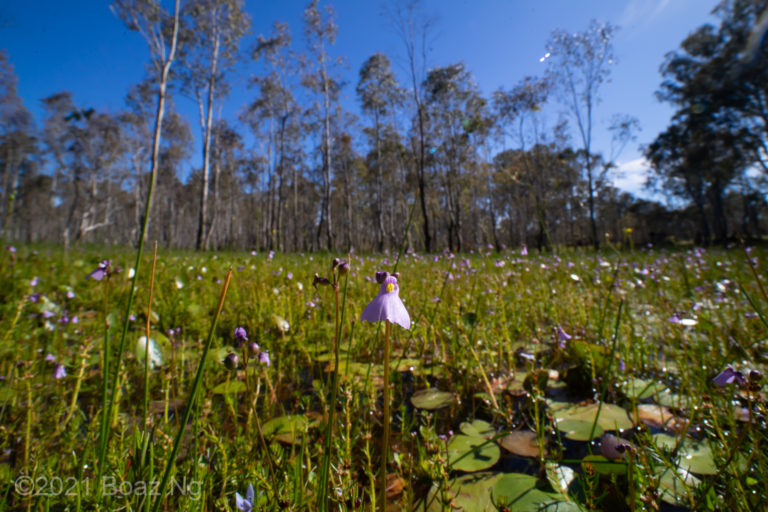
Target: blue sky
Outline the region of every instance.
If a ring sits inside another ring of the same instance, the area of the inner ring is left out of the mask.
[[[636,194],[648,196],[642,189],[644,164],[639,146],[650,142],[665,127],[672,112],[670,106],[658,103],[653,95],[662,80],[658,71],[666,53],[678,48],[681,41],[701,24],[716,21],[710,14],[718,0],[425,0],[425,9],[438,17],[429,65],[436,66],[464,61],[485,95],[500,87],[510,88],[526,76],[543,74],[545,65],[540,62],[551,31],[557,27],[571,31],[585,30],[592,18],[621,26],[614,43],[617,61],[610,83],[604,85],[596,113],[595,150],[610,152],[609,118],[616,113],[634,115],[642,126],[637,141],[626,148],[618,159],[621,173],[615,177],[617,186]],[[79,0],[75,2],[12,0],[0,6],[0,48],[7,50],[19,79],[19,92],[26,106],[40,120],[40,99],[59,91],[70,90],[79,106],[112,112],[122,110],[127,89],[143,77],[149,51],[140,35],[127,29],[110,11],[108,0]],[[382,1],[336,0],[334,4],[339,30],[337,41],[330,54],[345,57],[347,65],[344,106],[358,113],[354,89],[361,64],[376,51],[392,57],[397,72],[405,78],[399,65],[402,45],[381,14]],[[287,21],[297,44],[301,44],[301,17],[306,1],[246,1],[252,20],[252,31],[244,45],[251,45],[258,34],[270,34],[273,21]],[[248,76],[258,68],[248,62],[231,79],[233,90],[220,112],[223,117],[234,121],[241,107],[253,99],[253,92],[246,87]],[[196,107],[183,97],[175,102],[197,133]]]

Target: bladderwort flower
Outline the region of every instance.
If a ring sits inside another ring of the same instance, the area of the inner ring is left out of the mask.
[[[558,325],[557,328],[557,334],[559,342],[559,344],[561,348],[565,348],[565,346],[566,342],[572,339],[572,335],[571,335],[564,331],[560,325]]]
[[[239,364],[239,359],[236,353],[229,353],[224,359],[224,364],[228,369],[233,371],[238,369]]]
[[[97,268],[87,275],[85,279],[93,279],[97,281],[100,281],[109,275],[110,271],[111,264],[111,260],[103,260],[98,264]]]
[[[406,309],[399,296],[399,289],[397,278],[393,276],[387,276],[383,280],[379,293],[368,305],[364,310],[361,316],[361,321],[375,322],[386,321],[397,324],[406,329],[410,329],[411,322],[410,317]],[[377,278],[381,274],[377,273]]]
[[[255,496],[254,491],[252,484],[249,484],[246,492],[246,496],[242,497],[239,493],[236,492],[236,506],[240,511],[249,512],[252,510]]]
[[[270,367],[271,363],[270,357],[268,351],[261,351],[259,354],[259,359],[260,363],[265,364],[265,365]]]
[[[54,369],[54,372],[53,377],[58,380],[59,379],[66,377],[67,375],[65,368],[63,365],[57,363]]]
[[[740,371],[734,370],[730,365],[715,377],[713,379],[713,383],[720,387],[723,387],[734,382],[734,381],[740,386],[746,385],[747,381],[743,373]]]
[[[236,327],[233,332],[233,334],[237,347],[241,346],[243,343],[248,341],[247,333],[244,327]]]

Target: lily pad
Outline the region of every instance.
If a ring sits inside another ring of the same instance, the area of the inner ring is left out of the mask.
[[[696,488],[701,481],[689,472],[678,467],[678,470],[668,469],[664,470],[659,481],[659,486],[661,491],[660,498],[665,502],[674,505],[689,505],[690,502],[688,498],[691,488]]]
[[[606,457],[599,455],[587,455],[582,460],[582,468],[588,465],[592,467],[597,473],[605,475],[623,475],[627,473],[627,463],[624,461],[617,461],[611,460]]]
[[[300,444],[302,436],[308,427],[309,423],[308,417],[303,415],[286,415],[271,419],[262,426],[262,432],[266,438],[273,439],[288,444]]]
[[[593,422],[581,420],[563,420],[556,423],[558,430],[567,438],[574,441],[580,441],[585,442],[600,436],[604,433],[603,429],[598,423],[592,431]]]
[[[469,436],[475,436],[482,437],[486,439],[492,438],[496,432],[490,423],[480,419],[476,419],[471,422],[462,422],[460,425],[461,432]]]
[[[587,405],[572,404],[565,402],[550,402],[550,409],[559,425],[560,421],[569,420],[578,420],[593,423],[599,411],[599,417],[596,424],[606,430],[622,430],[631,428],[633,426],[632,422],[629,418],[626,410],[616,405],[604,403],[601,408],[599,403],[594,403]]]
[[[453,436],[448,444],[449,463],[452,469],[468,472],[477,472],[488,468],[496,464],[500,457],[500,449],[496,443],[487,441],[486,439],[480,436],[460,435]]]
[[[641,404],[637,406],[637,414],[632,415],[636,422],[641,421],[652,428],[663,429],[667,428],[676,431],[680,430],[684,422],[682,418],[675,416],[668,407],[654,404]]]
[[[539,457],[539,448],[536,433],[531,431],[523,430],[511,432],[507,435],[499,439],[501,446],[513,454],[525,457]]]
[[[640,400],[652,397],[664,391],[667,388],[662,383],[655,381],[636,378],[631,378],[621,387],[626,396],[633,399]]]
[[[429,389],[420,390],[414,393],[410,399],[414,407],[427,410],[437,410],[449,406],[454,402],[455,398],[452,393],[445,391],[441,391],[435,388],[427,388]]]
[[[567,495],[569,488],[576,478],[576,472],[570,467],[563,465],[558,465],[552,462],[547,462],[545,467],[547,479],[552,488],[561,493]]]
[[[515,473],[508,473],[502,475],[495,484],[492,491],[495,503],[503,504],[513,510],[521,512],[530,512],[542,510],[564,512],[579,511],[578,507],[574,503],[564,500],[560,494],[543,491],[537,488],[538,479],[530,475]]]
[[[246,390],[246,386],[244,382],[237,380],[232,380],[223,382],[214,387],[212,391],[213,394],[223,394],[238,393],[242,392]]]
[[[678,452],[680,457],[679,464],[680,469],[693,473],[701,475],[714,475],[718,472],[711,449],[706,442],[698,442],[686,437],[681,444]],[[664,434],[657,434],[652,437],[657,446],[672,450],[677,445],[677,438]]]
[[[496,482],[501,478],[502,474],[489,472],[481,472],[463,475],[449,481],[447,493],[456,509],[468,512],[482,512],[495,509],[492,499],[492,490]],[[437,486],[433,486],[426,498],[427,512],[442,512],[447,504],[442,503]],[[422,511],[422,506],[417,508]]]

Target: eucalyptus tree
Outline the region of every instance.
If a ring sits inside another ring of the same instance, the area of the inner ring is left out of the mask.
[[[333,118],[338,115],[339,110],[338,103],[339,93],[342,85],[339,77],[334,75],[334,68],[340,63],[340,59],[333,59],[328,53],[328,46],[335,44],[338,27],[335,22],[335,13],[333,7],[328,5],[321,9],[318,0],[311,0],[303,12],[305,38],[308,46],[308,54],[303,61],[302,85],[314,96],[314,103],[309,112],[314,119],[314,131],[320,135],[320,139],[322,186],[320,220],[317,227],[316,242],[318,246],[322,246],[321,239],[324,233],[326,248],[333,249],[335,240],[333,228],[331,205],[331,183],[333,171],[332,156],[332,147],[334,136],[332,132]]]
[[[504,135],[515,142],[519,152],[522,168],[510,174],[511,179],[527,189],[532,196],[538,231],[536,242],[538,249],[551,248],[552,242],[547,225],[547,213],[543,203],[548,188],[546,175],[550,169],[545,166],[545,160],[540,152],[544,148],[545,136],[543,127],[542,108],[546,102],[551,88],[548,80],[532,77],[526,77],[510,91],[498,90],[493,94],[493,106],[499,121],[497,125]]]
[[[391,64],[388,58],[382,53],[376,53],[367,59],[363,64],[359,73],[359,80],[356,90],[363,112],[373,120],[373,129],[372,134],[375,157],[374,173],[375,177],[375,189],[374,210],[376,237],[376,242],[379,251],[383,251],[386,236],[384,176],[385,172],[382,148],[382,132],[385,127],[387,116],[400,106],[404,99],[404,92],[399,86],[391,69]],[[388,180],[393,181],[389,175]]]
[[[426,95],[430,139],[435,145],[435,151],[431,152],[431,163],[438,172],[438,179],[443,189],[444,208],[447,214],[447,228],[448,246],[459,251],[463,250],[463,208],[468,198],[463,197],[472,178],[466,174],[477,158],[477,149],[472,142],[471,133],[485,129],[486,100],[482,97],[471,73],[466,70],[463,63],[431,69],[424,84]],[[474,201],[469,201],[470,207]]]
[[[598,169],[593,158],[593,140],[594,112],[600,98],[600,87],[609,80],[611,67],[615,61],[613,51],[613,38],[617,28],[613,25],[592,20],[586,31],[573,33],[560,29],[553,31],[546,46],[548,65],[548,77],[559,94],[559,98],[576,125],[584,158],[584,172],[587,182],[589,217],[592,241],[595,248],[599,248],[599,243],[595,213],[595,199],[598,179],[607,169]]]
[[[138,244],[139,248],[143,246],[149,222],[152,204],[152,193],[157,178],[163,122],[165,112],[171,68],[177,54],[180,23],[180,0],[175,0],[173,13],[167,12],[157,0],[116,0],[111,6],[112,11],[119,17],[130,30],[139,32],[148,44],[150,55],[149,75],[156,85],[157,103],[153,133],[150,167],[150,175],[145,212]]]
[[[660,69],[664,79],[657,95],[660,100],[669,102],[692,116],[706,114],[720,118],[727,118],[741,131],[744,141],[743,148],[753,163],[768,175],[768,45],[764,44],[765,36],[768,29],[768,0],[722,0],[712,13],[720,19],[720,25],[705,24],[688,35],[681,43],[679,49],[667,55]]]
[[[34,168],[37,150],[37,143],[34,131],[34,122],[31,115],[24,106],[17,92],[17,79],[12,66],[5,51],[0,50],[0,174],[2,178],[0,182],[0,204],[5,205],[6,212],[2,221],[1,232],[4,240],[11,223],[20,181],[23,175],[31,173]]]
[[[273,32],[269,37],[259,36],[252,56],[255,61],[263,60],[267,68],[267,74],[252,76],[250,85],[258,89],[258,96],[241,116],[251,127],[255,134],[261,138],[266,150],[268,181],[267,213],[265,217],[264,236],[267,248],[285,250],[287,237],[284,229],[286,208],[288,171],[292,171],[291,181],[292,193],[292,215],[294,219],[298,216],[298,161],[301,157],[301,138],[302,134],[301,109],[292,92],[298,72],[298,61],[291,49],[291,35],[287,24],[278,22],[273,25]],[[294,250],[299,244],[298,225],[294,221],[292,237]]]
[[[413,163],[416,174],[422,220],[424,242],[426,251],[431,252],[433,248],[428,205],[427,144],[426,108],[424,97],[424,84],[427,77],[428,56],[435,19],[425,14],[420,0],[398,0],[385,9],[385,13],[401,41],[405,50],[406,63],[410,84],[410,95],[413,105],[414,113],[412,127],[414,134],[410,139]]]
[[[209,220],[208,216],[209,198],[209,176],[212,134],[214,122],[213,115],[216,103],[226,96],[229,89],[226,79],[227,74],[231,72],[237,63],[240,40],[250,28],[250,16],[245,12],[242,0],[193,0],[187,6],[184,13],[184,22],[183,38],[185,44],[178,78],[181,84],[182,90],[194,97],[198,107],[202,145],[202,177],[198,226],[196,240],[196,249],[208,249]],[[213,201],[213,209],[217,199],[214,194]]]

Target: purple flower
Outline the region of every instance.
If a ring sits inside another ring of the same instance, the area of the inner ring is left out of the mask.
[[[239,359],[236,353],[229,353],[224,359],[224,365],[229,369],[233,371],[237,369],[239,365]]]
[[[677,314],[673,314],[672,316],[668,318],[668,322],[675,324],[679,324],[680,323],[680,319],[678,315]]]
[[[270,250],[268,254],[267,258],[270,262],[273,259],[275,252],[272,250]]]
[[[739,386],[743,386],[747,383],[744,375],[742,372],[735,370],[729,365],[728,367],[715,377],[713,379],[713,383],[720,387],[724,387],[725,385],[733,383],[735,381]]]
[[[75,294],[74,292],[70,290],[71,291],[67,291],[66,294],[67,299],[71,299],[75,298]]]
[[[109,269],[111,264],[111,260],[103,260],[98,264],[97,268],[87,275],[86,279],[90,278],[95,280],[100,281],[105,277],[109,276]]]
[[[559,342],[561,348],[565,348],[565,342],[566,342],[572,339],[572,335],[570,335],[562,329],[560,325],[558,325],[557,328],[557,334]]]
[[[30,286],[33,287],[37,286],[38,282],[39,284],[39,279],[36,277],[33,278],[33,279],[29,281]]]
[[[9,252],[14,253],[18,250],[13,246],[8,246],[7,249]]]
[[[254,490],[252,484],[249,484],[247,489],[245,499],[238,493],[236,493],[236,506],[240,511],[249,512],[252,510],[254,499]]]
[[[388,276],[384,280],[381,286],[379,293],[364,310],[361,316],[361,321],[377,322],[386,320],[397,324],[406,329],[410,329],[411,322],[410,317],[404,305],[399,297],[399,290],[397,279],[393,276]]]
[[[244,327],[238,327],[234,329],[233,335],[235,339],[237,345],[239,346],[243,343],[248,341],[247,333]]]
[[[270,357],[268,351],[263,351],[259,353],[259,359],[260,363],[270,366],[271,362]]]
[[[523,256],[527,256],[528,254],[527,246],[524,243],[520,251],[520,255]]]
[[[66,370],[65,370],[64,366],[60,364],[56,364],[53,375],[56,380],[60,379],[67,376]]]
[[[29,301],[35,303],[40,299],[41,295],[40,293],[36,293],[29,296]]]
[[[45,361],[56,363],[57,360],[56,357],[51,354],[47,354],[45,358]]]

